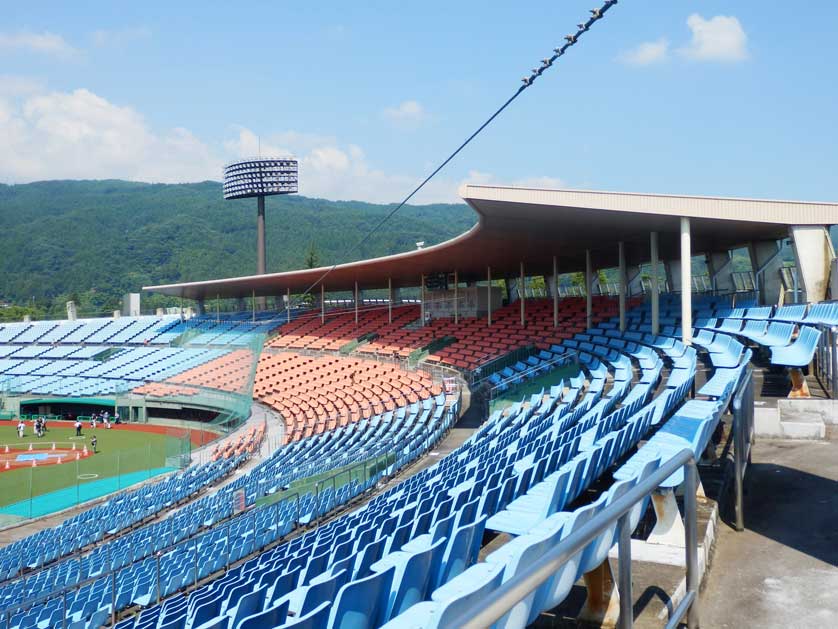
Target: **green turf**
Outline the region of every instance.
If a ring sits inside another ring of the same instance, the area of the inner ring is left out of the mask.
[[[172,467],[159,468],[137,471],[99,479],[91,480],[41,495],[15,503],[0,507],[0,518],[8,518],[10,522],[22,519],[40,517],[104,496],[129,486],[168,472],[175,471]]]
[[[506,408],[511,405],[518,402],[524,397],[527,401],[530,396],[539,392],[543,389],[546,391],[561,380],[576,376],[580,370],[578,365],[573,364],[557,368],[548,373],[526,382],[521,385],[513,387],[497,396],[490,404],[490,412]]]
[[[166,435],[124,430],[108,430],[100,428],[95,431],[98,442],[97,446],[98,454],[77,461],[73,460],[59,465],[45,465],[0,471],[0,507],[22,502],[38,496],[45,496],[57,491],[113,477],[117,479],[114,490],[127,486],[135,473],[167,467],[167,457],[176,455],[181,449],[181,440]],[[0,447],[6,445],[27,447],[30,442],[36,444],[35,451],[47,451],[53,441],[66,444],[72,442],[77,443],[79,450],[85,443],[90,449],[90,439],[93,433],[87,425],[83,430],[83,439],[75,438],[75,430],[70,426],[48,425],[48,432],[40,439],[34,436],[32,429],[28,424],[23,440],[17,438],[16,426],[0,424]]]

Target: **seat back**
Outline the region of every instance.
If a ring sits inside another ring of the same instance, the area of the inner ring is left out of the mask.
[[[441,539],[427,549],[410,555],[405,562],[402,570],[397,571],[397,577],[392,585],[384,620],[386,621],[400,614],[411,606],[430,597],[430,585],[434,576],[438,571],[446,543],[446,539]]]
[[[332,601],[335,595],[349,580],[350,576],[348,570],[342,570],[314,584],[310,585],[306,591],[300,610],[300,615],[304,615],[312,611],[321,605],[324,601]]]
[[[486,516],[481,516],[478,520],[471,524],[458,528],[454,533],[446,547],[438,580],[432,586],[434,590],[458,575],[475,562],[482,540],[483,532],[485,528]]]
[[[328,625],[329,618],[331,610],[331,602],[323,602],[320,606],[313,610],[308,614],[287,622],[281,626],[281,629],[325,629]],[[269,627],[272,625],[265,625]]]
[[[339,591],[331,610],[329,617],[329,627],[333,629],[372,629],[381,625],[385,614],[394,576],[395,567],[391,566],[387,570],[346,584]]]
[[[233,627],[233,629],[263,629],[267,627],[278,627],[284,623],[287,616],[290,601],[286,600],[264,611],[256,613],[242,619],[238,625]]]

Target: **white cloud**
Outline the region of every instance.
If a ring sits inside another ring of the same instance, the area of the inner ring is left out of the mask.
[[[169,183],[220,179],[223,162],[259,153],[263,155],[296,156],[300,163],[300,193],[310,197],[390,203],[399,201],[423,179],[426,173],[406,174],[384,170],[371,162],[362,147],[333,137],[290,130],[260,137],[244,126],[233,126],[228,140],[210,145],[184,128],[154,131],[136,109],[115,104],[85,88],[63,93],[46,91],[36,82],[18,78],[14,95],[0,95],[0,135],[4,140],[0,158],[0,181],[18,183],[47,179],[93,179],[110,178]],[[462,202],[457,195],[458,181],[445,175],[434,178],[411,203]],[[563,181],[550,177],[534,177],[511,182],[516,185],[547,188],[563,187]],[[472,171],[468,180],[484,183],[496,181],[494,175]]]
[[[141,26],[116,29],[101,29],[93,31],[91,35],[94,45],[101,47],[121,46],[134,41],[146,39],[151,36],[151,32],[148,28]]]
[[[16,96],[29,94],[44,91],[44,83],[39,79],[31,77],[16,75],[0,75],[0,97],[7,96]]]
[[[141,115],[130,107],[118,106],[84,88],[70,92],[45,92],[26,95],[0,102],[0,137],[4,137],[4,149],[0,154],[0,180],[19,182],[63,178],[122,178],[132,180],[163,182],[192,181],[220,177],[222,162],[209,147],[184,128],[176,128],[161,134],[151,130]]]
[[[618,60],[628,65],[637,66],[645,66],[663,61],[667,58],[669,50],[669,41],[665,38],[661,38],[655,41],[644,42],[633,48],[619,55]]]
[[[299,161],[299,192],[307,196],[343,200],[360,200],[386,203],[399,201],[421,181],[421,177],[387,173],[370,163],[363,149],[356,144],[340,142],[336,137],[300,132],[291,130],[261,137],[261,155],[295,156]],[[238,126],[234,128],[235,136],[223,143],[227,160],[256,155],[258,143],[256,134],[246,127]],[[416,203],[439,202],[459,202],[456,182],[442,178],[435,178],[411,201]]]
[[[75,55],[78,51],[65,41],[62,36],[46,31],[39,33],[21,31],[16,33],[0,32],[0,50],[33,52],[60,57],[67,57]]]
[[[687,20],[687,24],[692,33],[691,42],[677,52],[687,58],[700,61],[710,61],[733,62],[748,59],[747,36],[737,17],[718,15],[707,20],[698,14],[691,14]]]
[[[414,100],[405,100],[395,107],[388,107],[383,110],[383,116],[388,120],[396,124],[409,125],[414,125],[424,120],[428,115],[421,104]]]
[[[520,187],[525,188],[548,189],[563,189],[567,187],[567,183],[563,180],[559,178],[547,176],[539,176],[520,178],[503,181],[499,180],[494,174],[475,170],[471,170],[466,178],[462,183],[466,184],[483,185],[500,185]]]

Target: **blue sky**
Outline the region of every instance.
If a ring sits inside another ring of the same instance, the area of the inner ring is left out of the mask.
[[[424,1],[420,2],[255,2],[167,2],[3,3],[0,39],[0,182],[17,183],[42,179],[115,177],[148,181],[218,180],[222,162],[256,153],[259,137],[263,154],[291,152],[301,160],[300,193],[328,198],[397,201],[520,85],[520,81],[596,4],[591,0],[542,3]],[[457,186],[464,181],[622,190],[838,201],[835,59],[838,4],[825,1],[798,3],[748,0],[742,2],[621,0],[589,34],[527,92],[434,182],[420,200],[457,200]]]

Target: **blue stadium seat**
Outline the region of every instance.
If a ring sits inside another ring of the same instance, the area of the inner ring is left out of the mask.
[[[821,331],[809,326],[801,326],[797,339],[791,345],[783,346],[773,346],[770,348],[771,352],[771,360],[772,364],[790,367],[805,367],[811,363],[821,335]]]

